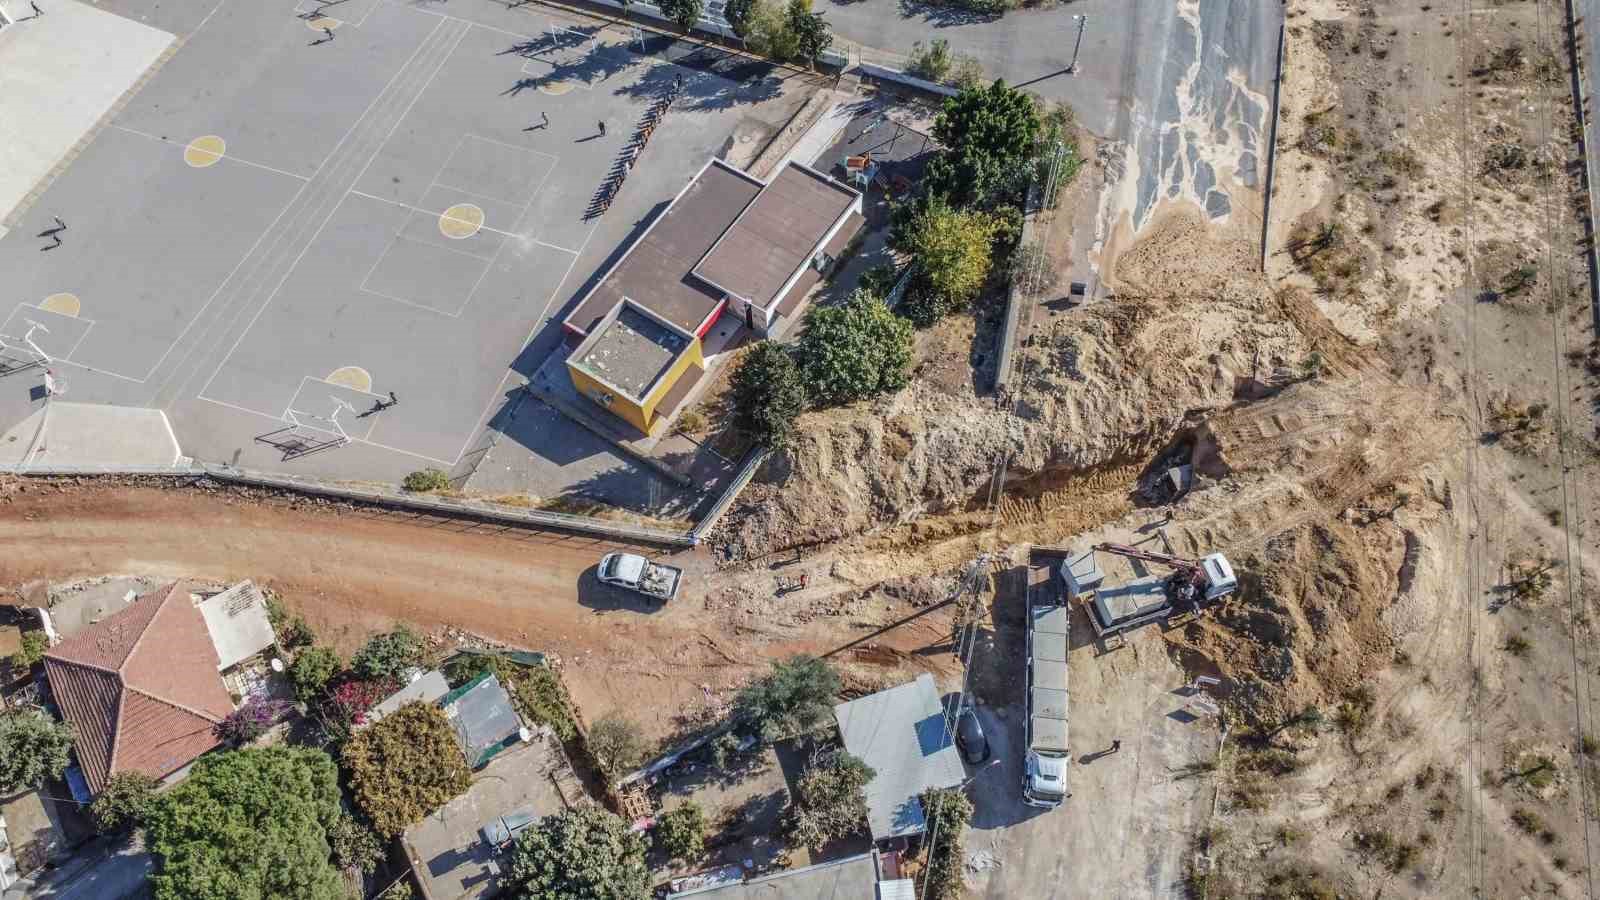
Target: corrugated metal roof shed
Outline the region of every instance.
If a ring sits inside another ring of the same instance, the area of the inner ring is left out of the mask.
[[[943,708],[932,676],[924,673],[911,682],[835,706],[835,713],[846,749],[873,769],[876,775],[867,786],[868,820],[874,840],[921,833],[927,826],[918,796],[928,788],[957,786],[965,779],[965,770],[944,721]]]

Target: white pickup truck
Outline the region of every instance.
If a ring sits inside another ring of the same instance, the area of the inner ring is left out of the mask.
[[[598,568],[598,576],[601,582],[629,589],[664,603],[675,599],[681,582],[682,569],[658,563],[636,554],[613,552],[603,557]]]

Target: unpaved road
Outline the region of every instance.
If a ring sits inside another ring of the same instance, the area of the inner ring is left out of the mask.
[[[277,590],[328,641],[348,653],[372,631],[401,618],[427,630],[449,625],[514,645],[555,652],[565,658],[575,699],[594,717],[630,693],[608,688],[604,671],[588,661],[621,650],[634,661],[682,665],[697,661],[693,654],[670,653],[701,625],[703,606],[691,590],[681,602],[665,610],[649,609],[595,582],[591,569],[606,551],[625,548],[615,542],[522,531],[490,533],[457,523],[416,523],[391,514],[265,502],[223,488],[211,492],[124,486],[64,485],[14,481],[0,487],[0,585],[13,588],[42,580],[57,582],[110,573],[230,579],[250,577]],[[662,677],[649,688],[653,705],[698,692],[697,681]]]
[[[659,555],[662,551],[591,538],[424,519],[226,487],[197,489],[0,479],[0,596],[108,573],[227,580],[251,578],[274,589],[313,626],[321,640],[348,654],[373,633],[401,619],[431,633],[452,627],[511,645],[558,654],[575,703],[590,721],[614,710],[624,711],[658,737],[674,731],[685,709],[721,706],[765,662],[797,652],[825,653],[867,635],[872,647],[887,648],[890,667],[949,634],[946,616],[916,617],[880,637],[875,630],[913,611],[898,605],[866,613],[795,615],[806,595],[853,590],[850,584],[822,586],[798,596],[775,598],[765,568],[736,577],[715,573],[706,554],[682,551],[670,559],[687,570],[680,598],[663,608],[598,583],[593,570],[603,554],[618,548]],[[934,659],[918,656],[919,667],[933,667]]]

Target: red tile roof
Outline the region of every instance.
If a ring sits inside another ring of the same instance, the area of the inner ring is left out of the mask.
[[[219,660],[203,618],[183,581],[141,597],[122,610],[53,647],[45,656],[46,672],[54,699],[77,733],[76,752],[91,791],[98,792],[112,774],[131,770],[163,778],[219,744],[213,729],[234,707],[217,671]]]

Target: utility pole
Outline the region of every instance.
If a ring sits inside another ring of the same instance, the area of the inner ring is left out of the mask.
[[[1078,30],[1076,38],[1073,57],[1071,62],[1066,71],[1069,75],[1074,75],[1078,74],[1078,62],[1079,54],[1087,20],[1087,15],[1081,14],[1077,14],[1072,17],[1078,22]]]

